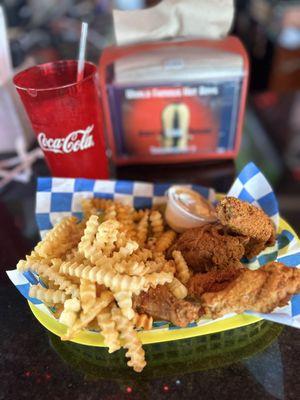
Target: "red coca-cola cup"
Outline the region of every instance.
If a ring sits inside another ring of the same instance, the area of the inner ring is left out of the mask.
[[[84,77],[80,82],[76,82],[77,68],[77,61],[65,60],[35,66],[18,73],[14,78],[14,83],[26,110],[40,146],[44,152],[48,164],[53,175],[60,177],[72,177],[97,178],[103,179],[108,177],[108,166],[105,150],[103,117],[97,80],[97,68],[93,63],[85,62]]]

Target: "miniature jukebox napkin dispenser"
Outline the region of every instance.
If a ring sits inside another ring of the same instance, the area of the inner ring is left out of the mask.
[[[199,40],[159,42],[107,48],[103,53],[100,64],[100,77],[108,140],[113,158],[117,165],[140,163],[173,163],[213,159],[235,158],[239,148],[245,105],[249,67],[247,55],[241,43],[237,38],[230,36],[220,40]]]

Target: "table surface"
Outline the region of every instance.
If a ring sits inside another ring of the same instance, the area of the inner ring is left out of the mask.
[[[33,316],[24,298],[13,288],[3,271],[13,268],[18,260],[28,252],[38,239],[37,229],[34,222],[34,206],[35,176],[27,186],[14,183],[0,194],[0,260],[2,268],[0,272],[0,293],[1,301],[0,326],[0,373],[1,379],[0,400],[21,399],[41,399],[47,396],[50,400],[59,399],[199,399],[271,399],[298,399],[300,394],[299,362],[300,350],[299,332],[294,329],[271,323],[263,322],[229,332],[173,342],[145,346],[148,364],[142,374],[135,374],[125,366],[124,353],[109,355],[105,349],[95,349],[67,342],[62,342],[43,328]],[[190,181],[218,187],[218,191],[227,191],[235,173],[233,162],[193,166],[194,173],[170,173],[169,180],[174,180],[176,175],[179,180]],[[129,178],[137,172],[128,170],[121,172],[117,172],[118,176]],[[151,180],[151,168],[143,170]],[[37,175],[45,170],[37,165]],[[167,175],[156,179],[168,179]]]

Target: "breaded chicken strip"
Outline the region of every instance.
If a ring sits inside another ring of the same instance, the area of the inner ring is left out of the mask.
[[[248,242],[245,246],[245,256],[251,258],[257,255],[268,246],[274,245],[276,238],[275,226],[269,217],[265,214],[263,210],[255,206],[234,197],[226,197],[218,203],[216,208],[217,216],[221,223],[225,226],[233,233],[250,238]]]
[[[212,270],[206,273],[197,273],[191,277],[187,284],[188,295],[196,299],[200,299],[202,294],[208,292],[216,292],[220,291],[224,289],[235,279],[242,273],[242,269],[238,269],[235,267],[229,267],[222,270]]]
[[[227,229],[218,223],[208,223],[196,228],[189,229],[180,235],[178,239],[169,251],[170,256],[174,250],[179,250],[190,268],[197,272],[205,272],[214,269],[223,269],[234,265],[238,268],[242,266],[239,260],[243,257],[245,250],[245,246],[249,239],[241,236],[228,234]]]
[[[283,263],[271,262],[257,270],[253,271],[245,269],[241,271],[240,275],[230,283],[222,290],[214,293],[210,292],[202,294],[200,298],[203,309],[204,307],[205,316],[211,318],[217,318],[229,313],[243,313],[245,310],[263,313],[268,313],[274,310],[276,307],[285,305],[289,300],[292,295],[300,292],[300,269],[286,267]]]
[[[149,289],[148,292],[143,292],[137,296],[134,296],[133,301],[133,308],[139,313],[145,313],[151,316],[156,320],[167,320],[178,326],[183,327],[187,326],[191,322],[197,320],[203,313],[202,309],[199,303],[195,303],[184,300],[177,299],[168,289],[166,285],[160,285],[155,288]]]

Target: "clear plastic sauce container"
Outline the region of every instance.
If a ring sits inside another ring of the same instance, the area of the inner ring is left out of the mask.
[[[167,222],[171,228],[178,232],[182,232],[190,228],[200,226],[208,222],[212,222],[217,220],[214,206],[210,202],[197,192],[182,186],[173,186],[167,191],[168,198],[165,216]]]

